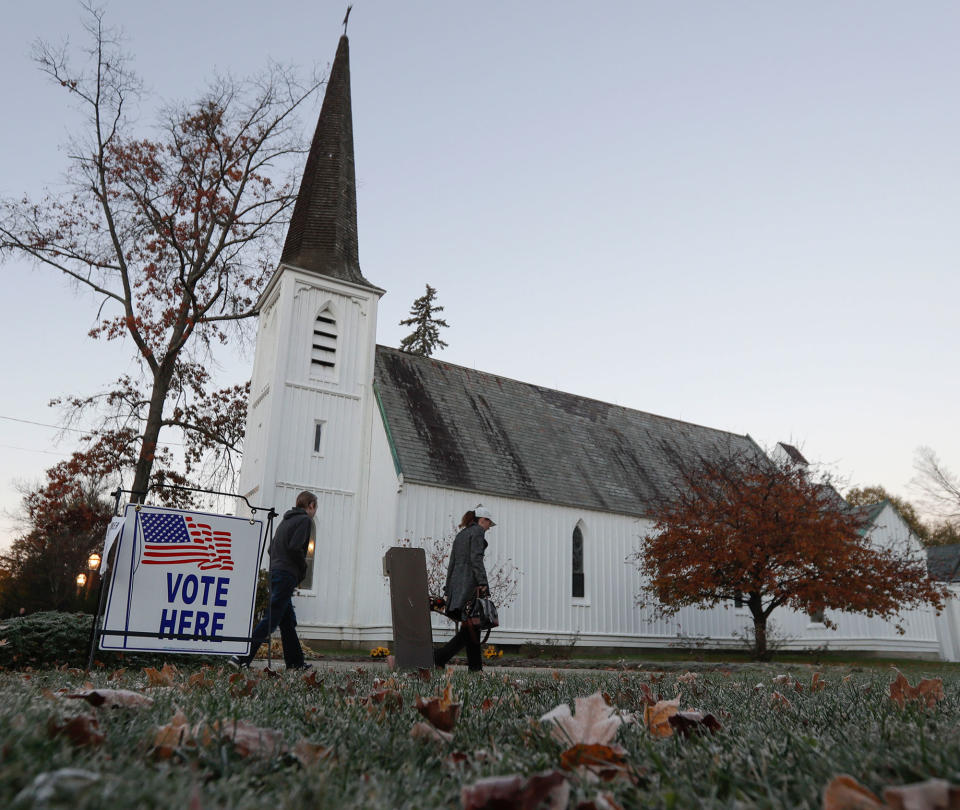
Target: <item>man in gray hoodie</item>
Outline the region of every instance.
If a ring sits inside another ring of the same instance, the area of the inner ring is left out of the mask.
[[[307,568],[307,550],[313,527],[313,521],[317,508],[317,498],[312,492],[305,491],[298,494],[295,507],[287,511],[275,532],[270,547],[270,579],[271,587],[269,611],[254,628],[250,652],[245,656],[232,656],[227,663],[237,668],[249,666],[261,644],[268,640],[273,631],[279,626],[285,663],[288,670],[306,669],[310,666],[305,663],[302,648],[296,633],[296,619],[292,599],[295,590],[306,574]]]

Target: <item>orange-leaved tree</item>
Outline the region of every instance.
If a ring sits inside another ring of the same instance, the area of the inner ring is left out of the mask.
[[[742,598],[752,614],[754,630],[754,654],[761,659],[768,657],[767,622],[772,612],[782,605],[812,614],[830,608],[896,620],[899,633],[904,631],[897,618],[902,610],[925,604],[941,608],[945,591],[928,577],[924,557],[906,542],[902,547],[881,548],[872,543],[860,512],[844,502],[826,479],[814,477],[808,469],[788,461],[776,462],[760,454],[720,452],[715,456],[680,465],[674,496],[655,507],[653,529],[647,533],[635,558],[645,585],[639,601],[655,599],[659,613],[669,615],[688,605],[706,608]]]
[[[134,452],[132,490],[146,491],[159,452],[162,429],[178,429],[186,446],[187,473],[212,452],[217,474],[229,469],[231,453],[239,449],[247,389],[243,384],[214,392],[210,373],[212,347],[228,340],[255,311],[255,303],[271,273],[287,211],[295,200],[291,159],[304,151],[294,113],[319,89],[320,81],[299,84],[291,70],[274,65],[246,82],[218,76],[196,102],[162,108],[157,126],[146,135],[136,131],[134,110],[141,99],[141,86],[117,37],[104,25],[103,12],[85,5],[90,42],[85,61],[74,68],[65,50],[39,44],[35,56],[41,69],[85,111],[85,127],[69,142],[66,187],[48,191],[43,200],[9,199],[0,205],[0,258],[23,256],[101,300],[91,337],[131,342],[139,373],[122,377],[97,395],[56,400],[74,417],[91,408],[103,422],[91,445],[129,435]]]

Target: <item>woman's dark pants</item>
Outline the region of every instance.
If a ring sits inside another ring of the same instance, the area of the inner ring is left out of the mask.
[[[441,667],[446,666],[447,662],[463,648],[466,648],[468,667],[471,671],[482,671],[481,645],[479,631],[469,628],[465,623],[461,623],[460,628],[456,635],[439,649],[435,651],[434,658],[436,666]]]

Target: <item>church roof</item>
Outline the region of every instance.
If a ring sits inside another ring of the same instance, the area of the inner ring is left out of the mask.
[[[928,547],[926,550],[927,554],[927,565],[930,576],[935,580],[943,582],[960,582],[960,544]]]
[[[321,275],[368,287],[374,286],[362,276],[358,255],[357,212],[348,39],[344,34],[340,40],[328,80],[324,99],[282,252],[280,262]]]
[[[646,515],[657,501],[671,496],[679,463],[724,452],[763,453],[750,437],[704,427],[518,381],[378,345],[376,352],[375,382],[399,470],[405,481],[632,515]]]

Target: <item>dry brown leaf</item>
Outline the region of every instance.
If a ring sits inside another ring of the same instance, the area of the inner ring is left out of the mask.
[[[309,673],[301,677],[302,682],[313,688],[321,688],[323,685],[323,678],[319,675],[317,670],[311,669]]]
[[[101,689],[90,689],[65,694],[64,697],[72,699],[80,699],[85,700],[95,707],[107,706],[109,708],[116,707],[135,708],[151,706],[154,702],[152,698],[137,692],[129,690]]]
[[[944,693],[942,679],[921,679],[916,687],[911,686],[906,678],[899,670],[894,667],[897,677],[890,687],[890,698],[903,710],[907,701],[916,701],[924,703],[927,708],[931,708],[940,700],[944,699]]]
[[[555,725],[551,730],[553,737],[563,744],[606,744],[612,741],[623,721],[605,701],[602,695],[599,691],[589,696],[575,698],[575,714],[571,714],[570,706],[565,703],[559,705],[541,717],[541,722],[551,722]]]
[[[823,810],[881,810],[883,806],[878,797],[851,777],[845,774],[834,777],[824,790],[823,795]]]
[[[192,688],[206,688],[214,686],[214,680],[208,676],[211,672],[211,667],[207,666],[203,666],[199,672],[195,673],[188,678],[188,685]]]
[[[308,768],[313,766],[330,758],[333,752],[332,748],[307,741],[305,738],[301,738],[295,745],[292,752],[293,754],[303,767]]]
[[[452,741],[453,737],[452,733],[440,730],[430,723],[421,721],[416,723],[411,729],[410,736],[415,739],[427,740],[431,741],[448,743]]]
[[[643,696],[643,703],[648,706],[652,706],[656,704],[657,700],[654,696],[652,691],[646,683],[640,683],[639,686]]]
[[[789,709],[792,705],[786,697],[777,691],[771,692],[771,705],[778,708]]]
[[[438,729],[448,732],[452,731],[459,716],[462,704],[453,700],[452,685],[449,678],[442,696],[435,696],[427,699],[417,696],[415,706],[420,713]]]
[[[608,782],[618,778],[627,778],[627,751],[619,745],[578,744],[564,751],[560,757],[560,765],[565,770],[579,770],[592,778]]]
[[[668,721],[671,726],[685,738],[696,732],[702,733],[708,731],[712,734],[721,729],[721,725],[713,714],[704,714],[696,709],[686,711],[679,711],[669,716]]]
[[[823,795],[823,810],[960,810],[960,786],[955,786],[944,780],[933,779],[911,785],[888,787],[883,790],[884,801],[848,775],[838,775],[825,787]]]
[[[228,740],[233,743],[235,751],[241,756],[262,755],[273,755],[282,749],[282,736],[278,730],[264,727],[259,727],[241,720],[234,720],[225,722],[217,721],[211,725],[210,730],[222,740]]]
[[[47,724],[48,737],[54,738],[63,734],[75,747],[90,746],[97,746],[105,742],[105,737],[100,731],[97,719],[92,715],[78,715],[62,723],[51,718]]]
[[[823,680],[820,672],[814,672],[812,678],[810,689],[811,693],[825,689],[826,684],[825,680]]]
[[[154,736],[152,754],[155,759],[169,759],[176,749],[193,741],[186,717],[178,708],[169,724],[158,727]]]
[[[258,682],[258,679],[245,677],[242,673],[234,673],[230,678],[231,687],[230,692],[233,697],[247,697],[251,695]]]
[[[960,810],[960,786],[955,786],[943,779],[931,779],[926,781],[909,785],[884,788],[883,795],[890,810]]]
[[[142,670],[147,676],[149,686],[172,686],[178,670],[172,665],[167,663],[159,670],[152,667],[147,667]]]
[[[659,701],[655,705],[644,707],[644,722],[651,734],[656,737],[669,737],[674,733],[668,719],[679,711],[679,703],[679,699]]]
[[[486,808],[498,808],[524,810],[545,807],[549,810],[559,810],[568,806],[570,786],[562,772],[556,770],[533,775],[528,780],[519,775],[484,778],[461,789],[461,802],[464,810],[482,810]]]
[[[677,677],[677,681],[683,683],[692,683],[696,681],[698,677],[698,673],[688,671],[683,674]]]

